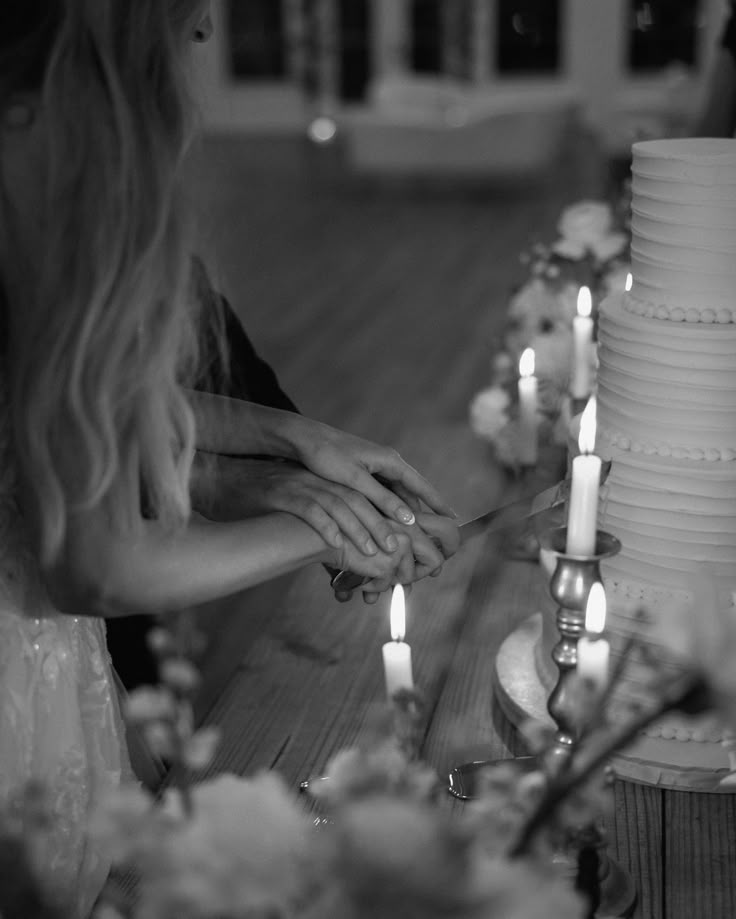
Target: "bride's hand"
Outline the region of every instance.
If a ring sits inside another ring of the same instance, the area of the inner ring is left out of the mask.
[[[350,488],[362,494],[386,516],[402,524],[413,524],[415,513],[409,505],[421,502],[437,514],[452,518],[457,515],[433,486],[421,474],[402,459],[396,450],[376,444],[318,422],[311,421],[301,426],[294,445],[299,461],[317,475]]]
[[[278,511],[288,512],[303,520],[315,529],[329,546],[339,549],[348,540],[359,553],[370,556],[381,550],[390,554],[398,550],[398,541],[391,523],[361,492],[322,477],[294,462],[276,459],[255,459],[228,457],[218,457],[212,460],[211,474],[207,476],[207,459],[199,454],[196,467],[211,484],[212,495],[211,508],[218,519],[235,519]],[[206,485],[198,491],[206,501]]]
[[[441,572],[443,563],[457,551],[460,541],[458,525],[454,519],[435,514],[418,512],[415,525],[392,524],[396,533],[404,535],[409,541],[410,558],[402,558],[395,570],[382,577],[375,577],[361,586],[365,603],[375,603],[381,593],[391,588],[397,583],[407,586],[427,576],[437,577]],[[335,594],[341,600],[350,599],[350,593]]]

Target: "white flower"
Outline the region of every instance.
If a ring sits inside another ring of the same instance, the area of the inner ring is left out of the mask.
[[[217,726],[208,726],[200,729],[186,740],[182,753],[182,762],[192,770],[200,770],[206,768],[212,761],[222,733]]]
[[[470,422],[472,429],[476,435],[489,441],[493,442],[499,431],[509,422],[508,410],[510,398],[507,392],[499,387],[492,387],[481,391],[473,399],[470,406]]]
[[[567,389],[571,368],[573,344],[570,330],[563,330],[557,329],[547,334],[536,335],[529,344],[534,349],[535,359],[535,374],[541,380],[547,380],[554,384],[559,390],[563,391]]]
[[[346,890],[348,900],[371,907],[358,915],[373,915],[388,919],[400,919],[405,916],[463,915],[455,911],[468,895],[466,884],[468,865],[461,835],[437,808],[394,797],[375,796],[346,806],[339,812],[334,825],[333,871]],[[420,913],[418,905],[425,904]]]
[[[173,757],[174,751],[173,733],[171,727],[159,721],[150,721],[143,725],[142,732],[145,742],[153,755],[166,759]]]
[[[124,784],[110,793],[99,803],[90,820],[89,831],[92,841],[114,861],[124,863],[138,851],[141,839],[154,830],[156,821],[153,796],[137,784]]]
[[[623,250],[627,241],[625,234],[613,231],[613,216],[611,208],[606,202],[586,200],[566,208],[561,215],[557,229],[561,237],[552,246],[553,253],[572,260],[582,259],[588,252],[592,252],[598,261],[608,261]]]
[[[559,329],[569,334],[573,317],[575,316],[578,287],[573,284],[567,284],[561,288],[536,277],[528,282],[516,292],[509,305],[509,318],[511,322],[511,329],[506,344],[511,351],[520,353],[537,334],[549,332]]]
[[[141,686],[131,691],[123,703],[124,714],[130,721],[137,722],[152,720],[162,720],[173,718],[175,711],[175,701],[170,691],[165,687]]]
[[[272,773],[263,773],[251,780],[228,775],[192,787],[193,811],[191,818],[176,820],[163,814],[160,819],[161,830],[157,845],[144,848],[136,868],[141,875],[140,891],[143,908],[137,915],[142,919],[197,919],[207,916],[287,915],[305,884],[303,869],[307,857],[308,823],[281,780]]]
[[[497,434],[493,442],[495,454],[500,464],[510,469],[515,469],[519,464],[520,440],[521,442],[519,422],[514,420],[507,423]]]
[[[478,912],[478,916],[488,919],[499,917],[506,919],[549,919],[553,917],[565,917],[569,919],[583,919],[588,913],[585,902],[572,888],[572,884],[554,873],[551,867],[547,870],[530,862],[523,863],[500,859],[481,859],[478,864],[475,885],[490,905],[488,912]]]
[[[604,236],[610,231],[613,219],[611,207],[605,202],[593,200],[583,200],[565,208],[560,217],[557,228],[560,236],[566,239],[579,241],[584,243]]]
[[[592,242],[589,247],[599,262],[604,263],[609,261],[622,253],[626,246],[628,241],[626,234],[619,232],[615,232]]]
[[[491,362],[491,368],[493,384],[501,385],[512,381],[515,377],[515,362],[509,353],[505,351],[499,351],[494,356]]]
[[[160,668],[161,678],[164,683],[173,689],[183,692],[190,692],[196,688],[200,681],[199,673],[192,663],[185,658],[169,658],[162,663]]]
[[[437,774],[422,762],[410,761],[392,737],[369,750],[354,748],[341,751],[332,758],[327,767],[328,779],[322,782],[314,782],[313,795],[332,808],[372,795],[383,794],[393,794],[405,799],[427,800],[437,788]]]

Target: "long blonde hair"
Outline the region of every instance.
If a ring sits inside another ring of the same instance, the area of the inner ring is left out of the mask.
[[[14,323],[13,352],[7,355],[17,453],[36,494],[42,561],[51,563],[62,546],[70,511],[105,504],[116,526],[136,526],[142,511],[173,527],[189,515],[188,483],[194,445],[194,420],[181,386],[195,370],[197,350],[189,226],[182,204],[180,166],[191,136],[192,122],[185,70],[185,50],[203,5],[201,0],[53,0],[56,16],[42,71],[40,94],[44,136],[43,201],[39,252],[13,253],[12,227],[5,226],[3,278],[9,316],[20,310],[25,318]]]

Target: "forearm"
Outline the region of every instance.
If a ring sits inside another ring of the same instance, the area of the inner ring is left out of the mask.
[[[298,432],[302,419],[298,414],[253,403],[209,393],[190,390],[187,394],[195,417],[197,449],[213,453],[236,455],[263,455],[280,456],[292,459],[298,458],[294,444],[298,439]]]
[[[256,476],[249,476],[249,472],[261,465],[260,460],[197,451],[192,467],[189,490],[192,509],[212,521],[234,521],[282,510],[291,512],[291,508],[269,506],[261,500],[262,483]]]
[[[288,514],[279,513],[238,522],[216,523],[194,519],[180,533],[166,534],[155,523],[145,521],[135,539],[121,535],[95,532],[96,527],[72,528],[63,560],[50,575],[52,598],[64,612],[111,617],[140,613],[159,614],[200,604],[226,596],[296,569],[309,562],[327,560],[331,556],[324,542],[312,528]]]

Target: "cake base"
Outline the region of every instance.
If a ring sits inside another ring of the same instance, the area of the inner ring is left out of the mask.
[[[612,759],[611,764],[618,778],[637,783],[679,790],[715,793],[734,793],[736,789],[731,786],[721,787],[718,782],[728,773],[728,756],[721,744],[712,742],[682,742],[642,735],[638,741]],[[535,661],[535,650],[542,637],[542,613],[534,613],[506,638],[500,648],[495,662],[494,685],[496,696],[505,715],[524,736],[524,723],[530,719],[553,726],[553,722],[547,710],[547,692],[539,677]]]

